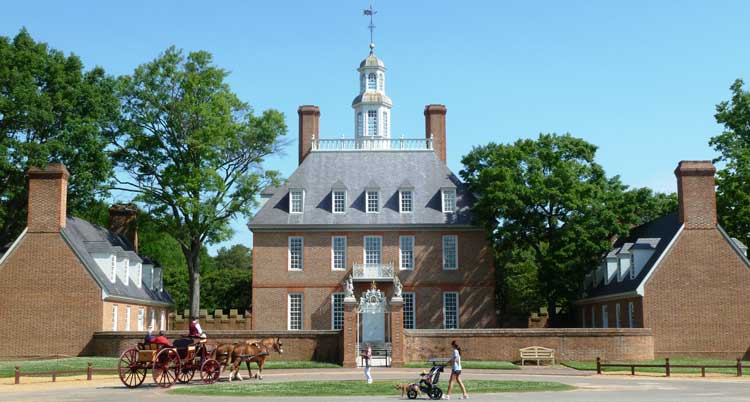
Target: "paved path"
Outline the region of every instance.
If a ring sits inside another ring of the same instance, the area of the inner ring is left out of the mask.
[[[473,379],[519,380],[528,381],[554,381],[573,385],[579,389],[563,392],[480,394],[471,395],[473,401],[495,401],[614,402],[637,401],[671,402],[714,401],[722,402],[735,401],[750,401],[750,378],[725,376],[707,379],[678,377],[670,378],[643,376],[632,377],[615,375],[595,376],[565,369],[528,369],[520,371],[465,370],[466,378]],[[248,398],[172,395],[148,383],[141,388],[133,390],[125,389],[116,378],[106,377],[89,382],[65,380],[55,383],[43,383],[15,385],[0,385],[0,402],[33,401],[37,402],[58,401],[98,401],[115,402],[136,401],[140,402],[157,401],[169,401],[190,402],[194,401],[237,402]],[[342,380],[362,378],[361,370],[337,369],[312,369],[308,370],[268,370],[263,382],[275,382],[301,380]],[[416,369],[392,369],[374,369],[375,380],[414,378]],[[371,397],[357,397],[356,400],[371,401],[399,401],[400,394],[395,394],[391,396]],[[344,395],[336,398],[326,397],[305,397],[305,401],[343,401],[355,399]],[[271,399],[275,402],[300,401],[304,398],[250,398],[258,401]],[[202,386],[198,383],[189,386]]]

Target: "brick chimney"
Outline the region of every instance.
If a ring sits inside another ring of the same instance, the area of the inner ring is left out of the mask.
[[[717,221],[715,189],[714,175],[716,170],[711,161],[681,161],[675,171],[678,187],[679,213],[680,222],[685,224],[686,229],[712,229],[716,227]]]
[[[65,166],[60,163],[49,163],[46,168],[31,167],[27,172],[29,183],[27,227],[29,232],[58,232],[66,226],[67,212],[67,187],[70,174]]]
[[[319,129],[320,111],[319,107],[312,105],[303,105],[298,107],[299,129],[299,163],[300,165],[312,149],[312,137],[319,138]]]
[[[439,159],[446,163],[446,118],[447,108],[443,105],[436,104],[426,105],[424,110],[425,120],[425,129],[426,138],[433,137],[433,148]]]
[[[138,208],[133,204],[114,204],[109,209],[109,220],[110,222],[109,229],[112,233],[123,236],[130,241],[136,253],[138,252],[137,212],[138,214]]]

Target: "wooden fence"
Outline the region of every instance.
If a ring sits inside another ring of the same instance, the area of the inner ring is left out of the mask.
[[[596,362],[596,368],[597,374],[602,375],[602,368],[613,367],[630,367],[631,375],[635,375],[636,368],[665,368],[665,377],[670,377],[672,368],[686,368],[701,369],[701,376],[705,378],[706,369],[736,369],[736,374],[739,378],[743,373],[743,367],[741,359],[737,357],[736,364],[730,365],[696,365],[674,364],[670,364],[669,358],[666,358],[664,364],[653,364],[619,363],[602,363],[600,357],[597,357]]]
[[[88,362],[86,370],[57,370],[42,372],[22,372],[20,366],[15,366],[15,377],[14,384],[20,384],[20,379],[22,376],[29,377],[47,377],[51,376],[52,382],[56,382],[57,375],[86,374],[88,381],[92,380],[93,374],[96,373],[117,373],[118,369],[114,368],[106,369],[93,369],[93,362]]]

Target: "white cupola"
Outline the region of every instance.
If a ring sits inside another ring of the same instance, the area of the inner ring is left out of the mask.
[[[351,104],[354,110],[355,126],[355,139],[389,139],[391,135],[390,123],[392,102],[385,92],[385,73],[386,69],[383,62],[377,58],[374,52],[375,44],[370,42],[370,53],[367,58],[362,61],[358,69],[360,81],[360,91]]]

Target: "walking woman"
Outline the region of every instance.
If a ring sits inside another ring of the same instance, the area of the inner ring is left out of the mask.
[[[450,399],[450,395],[454,384],[454,381],[457,382],[462,392],[462,399],[469,399],[466,389],[461,379],[461,373],[462,369],[461,364],[461,354],[460,356],[461,349],[455,340],[450,343],[453,348],[453,353],[451,358],[448,363],[452,365],[452,370],[449,382],[447,391],[443,398],[446,399]]]
[[[371,344],[367,342],[366,349],[361,356],[364,364],[364,372],[367,383],[370,384],[372,383],[371,368],[372,351]]]

